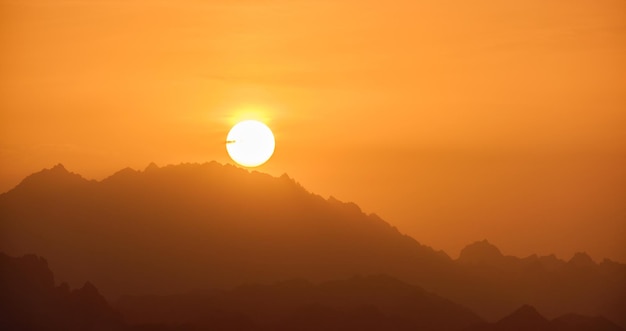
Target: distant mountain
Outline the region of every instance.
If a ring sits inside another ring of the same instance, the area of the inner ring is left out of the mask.
[[[626,327],[626,265],[607,260],[597,264],[585,253],[578,252],[567,262],[552,256],[541,256],[533,255],[523,258],[502,255],[498,248],[485,240],[467,246],[456,261],[465,267],[465,273],[470,277],[477,277],[485,280],[492,289],[516,298],[516,302],[529,302],[550,316],[554,317],[569,312],[577,312],[592,315],[603,315]],[[468,305],[476,309],[476,305]]]
[[[491,244],[486,240],[474,243],[467,246],[462,250],[457,261],[465,265],[481,266],[484,265],[495,265],[504,261],[505,258],[497,247]]]
[[[565,330],[578,331],[623,331],[625,328],[620,327],[602,316],[590,317],[577,314],[567,314],[552,320],[553,329],[567,331]]]
[[[15,258],[0,252],[0,330],[132,331],[224,331],[228,330],[247,331],[279,331],[306,330],[310,331],[357,330],[368,331],[405,330],[442,331],[625,331],[617,325],[602,317],[589,317],[576,314],[566,314],[550,321],[544,317],[532,306],[524,305],[496,323],[487,323],[468,309],[424,290],[384,275],[358,277],[315,284],[305,280],[291,280],[268,285],[243,285],[230,290],[195,291],[184,294],[160,296],[124,296],[117,301],[115,309],[110,306],[90,282],[79,289],[71,291],[66,283],[55,286],[54,276],[43,258],[33,255]]]
[[[62,280],[76,285],[91,279],[109,299],[124,294],[169,294],[204,288],[225,288],[247,283],[267,284],[290,279],[308,279],[315,282],[352,277],[358,275],[387,274],[408,283],[417,285],[468,307],[490,320],[496,320],[524,303],[531,303],[552,318],[570,312],[605,316],[626,326],[623,309],[626,305],[626,271],[625,265],[606,260],[599,265],[580,256],[567,263],[552,256],[519,258],[506,256],[487,242],[471,245],[455,260],[403,234],[375,215],[365,215],[357,205],[311,194],[286,175],[278,178],[213,162],[160,167],[153,164],[143,171],[124,169],[101,181],[89,181],[59,165],[31,175],[11,191],[0,195],[0,249],[14,255],[36,252],[46,256]]]
[[[485,323],[472,325],[465,330],[468,331],[623,331],[624,329],[615,324],[603,317],[591,317],[575,314],[567,314],[554,319],[550,321],[539,313],[534,307],[527,305],[523,305],[512,313],[495,323]]]
[[[237,330],[267,329],[275,330],[462,330],[471,325],[482,323],[482,319],[467,309],[423,290],[386,276],[352,277],[347,280],[325,282],[318,285],[305,281],[288,281],[266,286],[258,285],[243,286],[227,291],[214,291],[165,296],[126,296],[120,299],[116,305],[131,324],[138,328],[149,326],[158,326],[181,330],[193,326],[198,328],[222,326],[226,328],[237,320]]]
[[[509,315],[499,321],[495,325],[496,329],[511,331],[520,331],[537,330],[548,329],[550,323],[547,319],[537,312],[537,310],[533,307],[528,305],[524,305]]]
[[[98,330],[126,330],[120,314],[111,308],[91,283],[86,283],[82,288],[71,291],[66,283],[55,288],[53,275],[44,259],[33,255],[26,255],[20,258],[12,258],[0,252],[0,329],[5,330],[37,331],[46,330],[64,330],[68,331],[77,330],[85,331]]]

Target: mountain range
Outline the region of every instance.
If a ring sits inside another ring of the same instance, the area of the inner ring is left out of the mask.
[[[626,265],[608,260],[597,263],[583,253],[576,254],[569,262],[550,256],[532,256],[521,258],[504,255],[486,240],[466,246],[457,260],[421,244],[373,214],[365,215],[357,205],[324,198],[308,192],[294,180],[285,175],[278,177],[213,162],[203,164],[185,164],[161,167],[152,164],[142,171],[124,169],[101,181],[87,180],[59,165],[28,176],[15,188],[0,195],[0,250],[15,256],[31,253],[44,254],[61,280],[70,284],[94,283],[108,299],[153,295],[166,297],[199,289],[223,290],[246,284],[272,284],[297,279],[322,284],[339,279],[370,279],[371,275],[388,275],[399,282],[443,297],[466,307],[488,321],[496,321],[525,304],[531,304],[551,319],[570,313],[604,317],[626,327]],[[497,330],[498,325],[485,322],[481,327]]]
[[[56,286],[54,276],[45,259],[34,255],[27,255],[17,258],[0,253],[0,329],[5,330],[21,331],[64,330],[68,331],[81,330],[124,330],[126,326],[120,313],[113,309],[100,294],[94,285],[88,282],[78,289],[72,290],[66,282]]]
[[[428,292],[385,275],[367,276],[314,284],[305,280],[291,280],[268,285],[249,284],[226,290],[196,291],[174,295],[160,296],[150,295],[121,297],[112,307],[88,281],[81,289],[71,290],[65,282],[55,287],[54,277],[45,259],[34,255],[12,257],[0,252],[0,328],[4,330],[129,331],[166,331],[233,330],[244,331],[331,330],[400,331],[404,330],[471,331],[623,331],[623,329],[602,317],[589,317],[577,314],[567,314],[550,321],[537,312],[534,307],[525,305],[495,323],[487,323],[467,308]]]

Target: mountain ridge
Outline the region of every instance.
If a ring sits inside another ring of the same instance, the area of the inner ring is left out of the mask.
[[[622,331],[624,329],[607,319],[601,316],[586,316],[571,313],[562,315],[552,319],[548,319],[538,312],[535,307],[526,304],[521,306],[506,316],[494,323],[478,323],[468,327],[465,331]]]
[[[495,323],[487,323],[469,309],[416,286],[408,284],[386,275],[368,275],[317,283],[295,279],[267,285],[247,284],[224,290],[198,291],[166,296],[124,296],[111,305],[100,294],[97,288],[88,280],[81,288],[73,290],[65,283],[56,286],[54,274],[43,257],[30,254],[14,258],[0,252],[0,328],[14,330],[82,330],[86,331],[161,330],[175,331],[208,330],[272,331],[289,330],[359,330],[382,331],[390,330],[459,331],[526,331],[530,330],[553,331],[624,331],[620,327],[600,316],[590,317],[572,313],[563,315],[549,321],[532,306],[524,305]]]
[[[419,288],[385,275],[368,275],[318,283],[314,283],[304,280],[292,280],[266,285],[254,284],[238,286],[232,289],[198,292],[165,296],[125,296],[116,301],[115,305],[131,324],[140,325],[152,325],[159,324],[172,325],[180,322],[182,315],[186,323],[195,324],[208,323],[202,319],[206,316],[215,316],[218,311],[225,315],[241,315],[259,325],[274,325],[280,330],[298,329],[302,324],[309,325],[317,324],[319,329],[342,330],[341,323],[348,323],[352,329],[364,320],[368,321],[357,329],[368,330],[388,330],[380,325],[372,329],[372,324],[395,325],[400,330],[461,330],[476,323],[483,323],[482,319],[468,309],[455,303]],[[151,311],[163,312],[155,316]]]
[[[108,304],[93,284],[86,282],[82,287],[71,290],[67,283],[55,284],[54,275],[44,258],[31,254],[20,257],[12,257],[0,252],[0,329],[11,330],[111,330],[126,330],[122,316]]]
[[[165,288],[171,293],[209,286],[223,287],[249,282],[265,283],[294,278],[303,278],[319,281],[349,277],[359,274],[389,274],[470,307],[490,320],[496,320],[524,302],[536,305],[553,317],[566,312],[580,312],[594,315],[605,311],[612,318],[619,315],[620,306],[626,275],[624,264],[607,261],[581,269],[553,256],[520,258],[494,253],[479,266],[450,258],[446,253],[421,244],[374,214],[364,214],[357,204],[342,202],[332,197],[325,199],[308,191],[286,174],[276,177],[215,162],[200,164],[183,164],[160,167],[151,164],[143,170],[124,169],[100,181],[89,181],[58,166],[29,176],[13,190],[0,195],[1,236],[0,249],[16,255],[29,252],[39,252],[46,255],[63,279],[75,284],[93,279],[109,298],[123,294],[162,293]],[[85,265],[84,269],[76,270],[76,260]],[[119,276],[118,270],[125,270],[124,277]],[[564,276],[568,281],[558,283]]]

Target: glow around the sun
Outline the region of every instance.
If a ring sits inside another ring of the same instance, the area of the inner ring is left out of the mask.
[[[274,136],[270,128],[261,122],[254,120],[247,120],[238,123],[232,127],[227,136],[226,148],[229,155],[237,164],[247,167],[254,167],[259,166],[268,161],[273,154],[275,147],[275,141]]]

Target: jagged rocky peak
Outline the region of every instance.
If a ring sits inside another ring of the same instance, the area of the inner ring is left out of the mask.
[[[68,172],[62,163],[58,163],[50,169],[50,171],[57,172],[63,172],[67,173]]]
[[[568,262],[568,264],[573,266],[580,267],[589,267],[594,266],[596,265],[592,258],[586,253],[584,252],[577,252]]]
[[[67,170],[63,164],[59,163],[50,168],[45,168],[38,172],[33,174],[28,177],[38,176],[36,177],[47,176],[63,176],[71,174],[73,174]]]
[[[499,261],[503,256],[499,249],[494,245],[489,242],[485,238],[485,240],[473,243],[467,246],[461,251],[458,261],[465,264],[487,264]]]
[[[105,307],[108,305],[106,301],[95,286],[91,282],[87,281],[81,288],[72,291],[72,297],[77,301],[85,305],[90,305],[96,307]]]
[[[4,309],[0,323],[0,330],[62,330],[75,331],[82,330],[127,330],[121,315],[110,306],[94,285],[88,282],[80,289],[71,291],[67,284],[63,283],[57,287],[54,286],[54,276],[45,259],[34,255],[25,255],[21,257],[12,257],[0,252],[0,306]]]
[[[342,210],[348,213],[357,215],[359,214],[363,214],[363,213],[360,207],[356,204],[352,202],[344,202],[332,196],[330,196],[327,200],[331,205],[339,207]]]
[[[126,167],[116,172],[110,176],[101,181],[104,183],[110,183],[123,182],[135,177],[140,172],[129,167]]]
[[[296,179],[290,177],[287,173],[283,173],[278,179],[282,181],[282,182],[299,188],[303,190],[305,189],[295,180]]]
[[[547,325],[550,322],[536,310],[533,306],[527,305],[523,305],[512,313],[501,320],[497,324],[497,325],[506,327],[506,329],[513,330],[534,330],[539,328],[539,327]]]
[[[60,178],[71,176],[74,177],[82,178],[81,176],[75,173],[68,171],[64,165],[60,163],[57,164],[50,168],[46,168],[37,173],[35,173],[30,176],[38,175],[53,176],[57,176]]]
[[[160,168],[156,163],[152,162],[144,169],[144,172],[148,173],[149,172],[156,171],[154,170],[159,170]]]
[[[54,277],[48,266],[47,262],[44,258],[31,254],[27,254],[18,258],[14,258],[9,256],[4,253],[0,252],[0,273],[2,276],[1,285],[7,286],[13,281],[17,281],[21,284],[29,284],[33,286],[41,287],[45,288],[54,286]]]
[[[69,171],[60,163],[51,168],[47,168],[32,174],[23,179],[15,188],[16,191],[21,192],[35,190],[41,192],[46,192],[70,189],[78,187],[90,182],[80,175]]]

